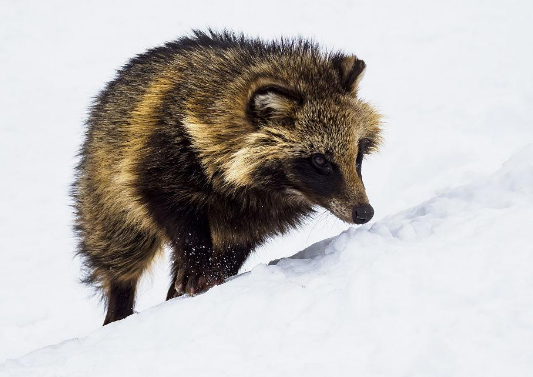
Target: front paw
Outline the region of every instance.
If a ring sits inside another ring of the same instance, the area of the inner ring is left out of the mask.
[[[174,286],[175,290],[175,297],[185,294],[194,295],[202,293],[206,291],[213,286],[221,284],[224,282],[224,276],[220,273],[210,268],[200,270],[188,268],[185,266],[179,269]]]

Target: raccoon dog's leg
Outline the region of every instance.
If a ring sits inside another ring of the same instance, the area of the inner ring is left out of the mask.
[[[217,240],[222,242],[213,245],[213,231],[209,226],[207,219],[200,223],[196,223],[194,228],[190,228],[185,232],[185,236],[179,240],[179,244],[175,243],[173,253],[173,281],[167,295],[167,300],[181,295],[185,293],[196,294],[205,291],[215,285],[223,283],[225,279],[237,274],[252,249],[250,245],[244,246],[229,242],[225,242],[217,235]],[[224,235],[231,235],[229,229]]]
[[[106,325],[110,323],[124,318],[132,314],[133,314],[134,303],[137,280],[132,280],[128,282],[110,282],[107,293],[107,304],[108,310],[103,325]]]
[[[179,235],[172,238],[172,283],[167,294],[167,300],[185,294],[183,293],[194,294],[199,293],[216,284],[223,282],[223,278],[218,276],[217,272],[213,270],[212,262],[213,250],[211,236],[207,216],[200,215],[183,222],[185,223]]]
[[[106,254],[107,258],[105,263],[108,267],[108,271],[105,275],[105,286],[107,306],[107,314],[103,325],[125,318],[133,313],[136,289],[138,281],[142,274],[147,268],[160,248],[161,244],[160,240],[155,236],[137,229],[129,228],[115,234],[113,240],[110,244],[110,248]]]
[[[214,253],[213,262],[216,267],[222,274],[226,278],[236,275],[244,263],[251,252],[260,243],[261,239],[254,238],[255,233],[255,229],[251,228],[245,224],[246,220],[241,217],[240,213],[233,213],[231,210],[217,208],[212,210],[210,214],[211,232],[214,243]]]
[[[105,217],[89,216],[79,218],[78,228],[81,234],[81,239],[79,253],[83,259],[84,265],[88,273],[84,281],[101,289],[107,306],[107,314],[103,325],[122,319],[133,313],[135,291],[138,280],[142,273],[146,269],[161,246],[161,241],[156,235],[140,230],[136,226],[129,224],[123,219],[112,221],[108,213]]]

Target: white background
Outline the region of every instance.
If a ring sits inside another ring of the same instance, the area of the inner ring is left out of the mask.
[[[532,3],[528,1],[300,1],[229,1],[225,2],[127,1],[0,1],[0,361],[21,356],[37,348],[87,334],[99,328],[103,319],[103,309],[89,289],[78,284],[79,261],[73,257],[75,245],[71,229],[72,217],[68,193],[78,150],[83,138],[83,124],[91,99],[114,75],[115,70],[136,54],[189,32],[192,28],[226,28],[265,38],[300,35],[312,38],[328,49],[337,49],[356,54],[366,61],[368,67],[360,93],[384,113],[385,144],[381,151],[363,164],[365,183],[377,220],[496,171],[502,163],[533,141],[533,100]],[[289,256],[317,241],[339,234],[348,227],[323,211],[305,227],[262,246],[244,267],[244,271],[273,259]],[[153,274],[142,282],[138,311],[163,302],[168,283],[166,262],[162,259],[154,265]],[[513,343],[517,350],[533,346],[531,339],[523,339],[521,345]],[[249,340],[254,338],[259,328],[244,326]],[[182,310],[174,302],[161,310]],[[298,362],[294,359],[279,364],[288,366]],[[404,299],[409,300],[413,292],[406,290]],[[360,366],[369,360],[361,355]],[[526,240],[526,233],[513,236]],[[441,375],[454,375],[454,368]],[[315,305],[332,305],[326,300]],[[414,272],[425,266],[414,265]],[[318,362],[317,371],[326,365]],[[225,328],[222,320],[216,328]],[[495,340],[488,334],[486,342]]]

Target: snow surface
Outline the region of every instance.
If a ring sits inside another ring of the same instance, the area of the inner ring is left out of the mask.
[[[239,375],[484,376],[533,376],[533,231],[533,98],[532,3],[528,1],[363,1],[227,2],[119,1],[41,2],[0,0],[0,304],[0,375],[33,376],[177,375]],[[166,260],[158,261],[140,289],[139,314],[101,329],[103,309],[86,288],[78,284],[79,261],[73,258],[72,217],[67,194],[88,103],[119,66],[136,53],[197,28],[210,27],[236,29],[267,38],[282,35],[310,35],[323,45],[357,53],[369,65],[360,92],[386,114],[385,146],[364,164],[365,185],[376,212],[375,222],[358,228],[349,227],[323,212],[306,226],[259,248],[238,277],[202,295],[163,302],[168,282]]]
[[[200,296],[178,298],[108,326],[84,338],[41,349],[15,361],[9,361],[1,368],[15,376],[114,376],[119,373],[131,376],[160,375],[265,375],[322,376],[326,375],[399,376],[530,376],[533,369],[533,312],[530,290],[533,285],[533,263],[531,221],[533,210],[533,149],[533,144],[510,160],[496,174],[446,192],[418,205],[370,225],[349,229],[337,237],[316,244],[290,258],[285,258],[268,265],[261,265]]]

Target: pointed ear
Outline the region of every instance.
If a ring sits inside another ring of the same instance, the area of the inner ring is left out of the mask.
[[[349,56],[338,55],[332,58],[332,63],[339,73],[341,85],[345,91],[349,93],[356,94],[358,87],[360,81],[364,75],[364,72],[366,68],[366,64],[363,60],[359,60],[355,55]]]
[[[294,114],[295,110],[302,104],[302,97],[296,91],[277,84],[266,84],[255,89],[250,96],[248,100],[246,112],[248,117],[252,123],[259,125],[275,119],[282,120],[290,120]]]

